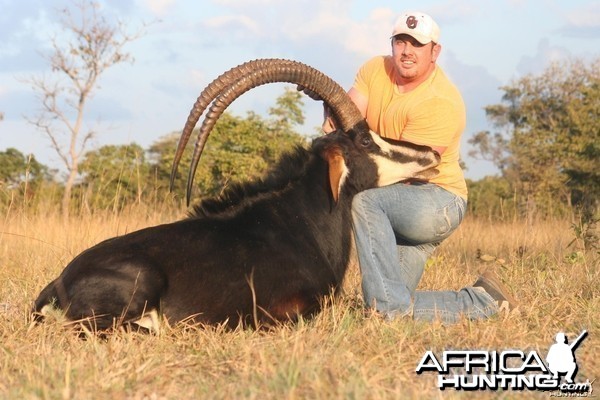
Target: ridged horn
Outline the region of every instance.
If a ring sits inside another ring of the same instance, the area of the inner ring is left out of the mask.
[[[305,64],[295,61],[279,59],[260,59],[245,63],[228,71],[216,79],[204,89],[191,111],[181,136],[171,174],[171,188],[182,153],[200,116],[208,106],[212,102],[203,122],[196,142],[188,176],[186,198],[188,205],[190,200],[194,177],[200,157],[208,137],[219,117],[232,102],[244,93],[260,85],[277,82],[286,82],[298,85],[310,90],[319,95],[332,111],[342,130],[346,133],[365,119],[342,87],[323,73]]]

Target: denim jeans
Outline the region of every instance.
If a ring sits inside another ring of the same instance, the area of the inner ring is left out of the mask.
[[[392,185],[363,191],[355,196],[352,206],[354,232],[362,278],[362,289],[365,303],[387,317],[408,316],[421,320],[432,320],[438,318],[446,323],[454,323],[464,316],[470,319],[481,319],[489,317],[499,310],[493,298],[480,288],[466,287],[458,291],[415,291],[422,276],[427,259],[443,239],[447,238],[460,224],[464,215],[467,202],[462,198],[434,184],[418,183],[410,185],[399,183]]]

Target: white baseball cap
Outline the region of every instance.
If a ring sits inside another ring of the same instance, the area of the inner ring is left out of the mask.
[[[414,11],[416,12],[408,12],[404,13],[399,17],[394,25],[392,36],[393,37],[400,34],[406,34],[411,36],[423,45],[432,42],[438,43],[440,32],[439,27],[432,17],[424,13]]]

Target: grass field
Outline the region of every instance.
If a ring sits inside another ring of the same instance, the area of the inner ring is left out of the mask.
[[[64,223],[56,214],[7,212],[0,221],[0,398],[5,399],[293,399],[392,399],[415,398],[549,398],[549,392],[461,392],[437,389],[435,374],[415,375],[415,369],[427,349],[438,353],[448,349],[491,350],[518,349],[525,351],[535,350],[544,358],[558,331],[565,331],[570,339],[586,328],[590,334],[576,352],[579,369],[577,381],[600,379],[600,270],[596,254],[578,252],[575,244],[567,247],[574,237],[567,221],[542,222],[529,226],[522,222],[492,224],[467,218],[459,230],[438,249],[428,264],[421,289],[458,289],[473,282],[481,270],[492,266],[522,302],[519,312],[481,322],[463,321],[455,325],[417,322],[406,319],[386,321],[363,311],[357,267],[349,271],[343,296],[335,300],[315,319],[266,331],[168,328],[159,335],[120,332],[103,339],[91,336],[83,341],[54,321],[29,329],[29,308],[42,287],[55,278],[68,262],[81,251],[106,238],[177,218],[172,212],[134,208],[118,215],[110,213],[73,217]]]

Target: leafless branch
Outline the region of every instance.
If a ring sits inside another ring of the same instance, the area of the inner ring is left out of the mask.
[[[118,19],[110,20],[102,14],[99,4],[91,0],[74,0],[73,7],[60,10],[60,21],[64,35],[51,37],[52,53],[47,57],[54,79],[32,77],[29,81],[39,95],[42,108],[38,116],[27,120],[48,135],[52,146],[67,168],[68,174],[63,201],[63,212],[67,212],[70,199],[71,187],[78,173],[78,161],[95,133],[91,130],[84,134],[83,129],[87,103],[98,88],[98,79],[109,68],[119,63],[133,61],[133,57],[123,49],[127,44],[141,37],[144,33],[144,27],[133,34],[127,33],[126,25]],[[60,125],[69,135],[68,145],[62,144],[58,137],[61,131],[55,125]]]

